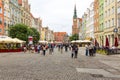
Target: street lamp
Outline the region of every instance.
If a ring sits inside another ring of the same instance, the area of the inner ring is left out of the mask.
[[[117,33],[118,32],[118,28],[114,28],[113,32]]]
[[[36,37],[38,36],[34,35],[33,36],[33,41],[35,45],[37,41]]]
[[[117,37],[118,28],[114,28],[113,32],[115,33],[115,37]]]

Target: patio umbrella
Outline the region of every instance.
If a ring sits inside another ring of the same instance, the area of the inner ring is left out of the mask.
[[[42,40],[44,41],[39,41],[39,43],[47,43],[49,42]]]
[[[117,37],[115,37],[115,41],[114,46],[117,47],[118,47],[118,41]]]
[[[96,39],[95,37],[95,42],[94,43],[96,47],[98,44],[97,40]]]
[[[108,47],[109,47],[109,44],[108,37],[106,37],[106,42],[105,46]]]

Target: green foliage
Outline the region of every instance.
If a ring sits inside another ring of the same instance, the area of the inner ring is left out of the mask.
[[[77,34],[73,34],[75,35],[70,36],[70,41],[77,40],[79,39],[79,35]]]
[[[96,52],[100,54],[107,55],[107,52],[106,51],[101,49],[102,50],[97,50]]]
[[[38,31],[34,28],[30,28],[33,33],[32,35],[33,37],[33,42],[36,43],[39,41],[40,37],[40,35]]]
[[[10,27],[9,30],[9,36],[13,38],[17,38],[22,40],[27,41],[27,38],[28,26],[27,26],[23,24],[17,24],[15,25]]]
[[[9,36],[13,38],[17,38],[28,42],[28,36],[33,36],[33,39],[35,35],[36,37],[37,38],[32,40],[36,40],[33,42],[38,42],[40,37],[38,36],[40,36],[38,31],[37,30],[33,28],[29,28],[29,27],[23,24],[18,24],[11,26],[9,29]]]

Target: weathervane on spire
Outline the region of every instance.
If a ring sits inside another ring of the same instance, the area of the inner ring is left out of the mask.
[[[76,5],[76,0],[74,0],[75,2],[74,10],[74,14],[73,18],[76,19],[77,18],[77,14]]]

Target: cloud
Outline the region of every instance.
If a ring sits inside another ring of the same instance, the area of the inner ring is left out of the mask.
[[[72,20],[73,16],[74,4],[75,4],[74,0],[29,0],[29,1],[31,5],[31,11],[35,17],[41,17],[43,21],[43,26],[48,26],[49,28],[54,30],[55,31],[65,31],[70,34],[72,30]],[[77,10],[78,17],[81,17],[84,12],[89,6],[90,4],[93,0],[86,0],[80,1],[82,0],[76,0]]]

